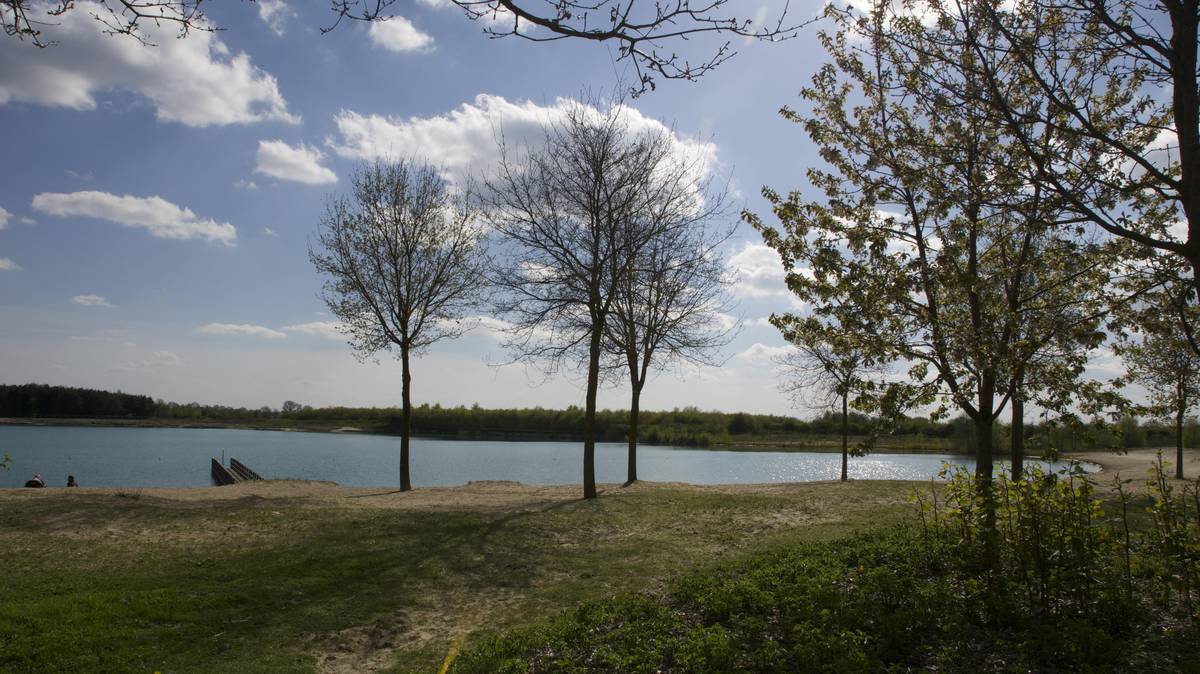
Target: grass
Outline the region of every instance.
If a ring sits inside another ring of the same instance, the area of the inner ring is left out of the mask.
[[[247,497],[215,501],[173,501],[152,493],[53,492],[31,498],[14,492],[0,498],[0,671],[283,672],[325,670],[436,671],[452,642],[461,638],[468,650],[485,634],[526,626],[577,604],[632,591],[660,592],[688,572],[805,541],[833,540],[863,529],[885,528],[908,514],[906,483],[803,484],[769,491],[694,489],[655,485],[610,489],[593,503],[562,496],[527,507],[454,507],[454,490],[429,508],[375,507],[341,499]]]
[[[1200,672],[1200,618],[1187,577],[1195,578],[1200,499],[1195,492],[1163,491],[1135,499],[1136,508],[1175,512],[1169,533],[1151,521],[1132,522],[1133,538],[1124,540],[1120,501],[1093,500],[1091,484],[1072,478],[1049,480],[1038,474],[1026,482],[1000,481],[994,554],[988,552],[976,483],[963,472],[938,489],[938,508],[926,499],[923,521],[828,541],[805,540],[696,571],[674,581],[667,592],[636,592],[579,604],[531,627],[495,632],[455,660],[453,674],[684,674],[694,672],[1059,672]]]
[[[910,532],[861,534],[833,544],[808,542],[684,578],[665,596],[633,593],[582,604],[532,628],[501,633],[463,654],[455,663],[454,674],[684,674],[694,672],[925,672],[1196,671],[1200,664],[1196,627],[1184,623],[1165,627],[1121,603],[1089,616],[1067,614],[1039,620],[1036,615],[980,615],[985,596],[956,565],[948,545],[931,548]]]

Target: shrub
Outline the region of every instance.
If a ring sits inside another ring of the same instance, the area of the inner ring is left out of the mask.
[[[1031,470],[1028,479],[1015,482],[1000,478],[992,483],[996,507],[993,559],[983,496],[968,474],[947,472],[948,483],[916,496],[918,518],[914,525],[827,543],[809,543],[746,558],[679,579],[665,598],[637,593],[589,603],[530,630],[493,636],[457,660],[454,672],[692,672],[1115,671],[1195,671],[1200,664],[1200,567],[1200,482],[1181,488],[1171,483],[1160,465],[1154,478],[1148,525],[1141,529],[1132,524],[1128,507],[1135,501],[1118,482],[1116,500],[1107,504],[1096,497],[1094,485],[1079,471],[1057,475]]]

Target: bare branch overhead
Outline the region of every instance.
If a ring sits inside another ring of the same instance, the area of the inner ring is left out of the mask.
[[[486,34],[492,38],[512,37],[537,42],[576,39],[617,44],[617,59],[631,62],[637,79],[630,92],[637,95],[654,88],[656,78],[695,81],[737,54],[731,38],[776,42],[789,39],[816,18],[792,22],[787,3],[773,20],[761,23],[731,13],[728,0],[445,0],[462,10],[469,19],[480,21]],[[140,28],[145,23],[175,26],[182,38],[192,30],[219,30],[205,18],[201,8],[204,0],[95,0],[94,16],[108,33],[131,36],[149,45]],[[77,10],[76,0],[56,0],[45,6],[33,0],[0,0],[0,20],[7,34],[43,47],[54,43],[42,34],[64,13]],[[320,29],[322,33],[331,32],[345,21],[372,22],[390,19],[396,0],[329,0],[333,21]],[[709,33],[724,41],[697,46],[691,55],[676,51],[680,44]]]

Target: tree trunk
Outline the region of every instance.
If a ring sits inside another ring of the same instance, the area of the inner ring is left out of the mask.
[[[401,345],[402,363],[402,406],[401,429],[400,477],[400,491],[408,491],[412,489],[410,477],[409,461],[410,453],[411,403],[411,379],[408,347]]]
[[[1176,456],[1175,475],[1176,479],[1184,480],[1184,474],[1183,463],[1184,459],[1183,454],[1183,432],[1185,409],[1185,404],[1182,400],[1178,407],[1176,415]]]
[[[603,327],[603,321],[593,325],[589,349],[589,357],[588,376],[585,407],[584,437],[583,478],[584,499],[591,499],[597,496],[595,481],[594,459],[595,449],[595,425],[596,403],[599,380],[599,365]]]
[[[640,406],[640,399],[641,387],[635,383],[632,387],[628,437],[627,478],[626,485],[630,485],[637,481],[637,450]]]
[[[1024,403],[1021,383],[1016,383],[1013,388],[1011,399],[1012,406],[1011,413],[1011,473],[1013,482],[1022,480],[1025,454],[1023,417],[1024,411]]]
[[[994,424],[994,406],[996,387],[995,375],[987,372],[979,382],[977,392],[977,409],[976,414],[972,416],[976,433],[976,465],[975,476],[978,481],[991,483],[994,473],[994,441],[992,432]]]
[[[993,439],[995,383],[994,376],[985,376],[980,383],[977,414],[973,420],[976,432],[976,466],[975,479],[978,492],[981,498],[984,519],[983,528],[985,561],[989,569],[996,569],[999,563],[999,540],[996,522],[997,505],[993,485],[994,463],[994,437]]]
[[[994,447],[993,430],[994,424],[991,413],[985,413],[981,413],[974,419],[975,435],[976,462],[975,479],[981,482],[990,482],[994,474],[994,462],[993,451]]]
[[[841,426],[841,462],[840,481],[848,481],[848,393],[843,392],[842,397]]]

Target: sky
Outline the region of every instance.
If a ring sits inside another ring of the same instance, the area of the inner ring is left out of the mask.
[[[85,1],[44,31],[56,43],[45,48],[0,36],[0,133],[5,155],[0,182],[0,384],[35,382],[127,391],[179,402],[277,407],[288,399],[311,405],[398,406],[400,366],[388,353],[361,363],[353,356],[319,298],[321,280],[307,258],[327,198],[345,192],[356,165],[381,156],[407,156],[430,161],[452,180],[483,170],[498,157],[495,137],[530,138],[572,98],[612,96],[632,72],[611,45],[570,40],[543,43],[485,36],[481,25],[439,0],[397,2],[394,19],[375,24],[348,23],[321,35],[332,18],[326,4],[263,0],[256,3],[222,3],[206,10],[219,32],[147,31],[154,47],[102,32]],[[735,41],[736,56],[696,83],[658,80],[656,90],[628,102],[640,124],[666,124],[682,147],[705,149],[713,177],[729,183],[735,206],[770,216],[760,188],[808,191],[804,171],[819,160],[801,127],[778,116],[781,105],[798,106],[798,91],[825,59],[812,26],[782,43]],[[669,368],[652,379],[643,393],[642,409],[698,408],[810,416],[779,391],[776,358],[787,347],[766,317],[795,309],[777,255],[744,223],[723,250],[738,280],[732,290],[743,327],[717,368]],[[583,376],[566,372],[548,379],[537,369],[509,362],[498,335],[484,323],[460,339],[436,344],[413,363],[414,403],[495,407],[562,407],[583,402]],[[734,0],[734,12],[769,17],[782,3]],[[709,54],[725,38],[696,38],[678,47],[690,54]],[[628,391],[617,386],[601,392],[602,407],[626,407]],[[792,2],[791,15],[801,20],[819,14],[819,1]],[[1114,365],[1102,358],[1093,365],[1101,374]]]

